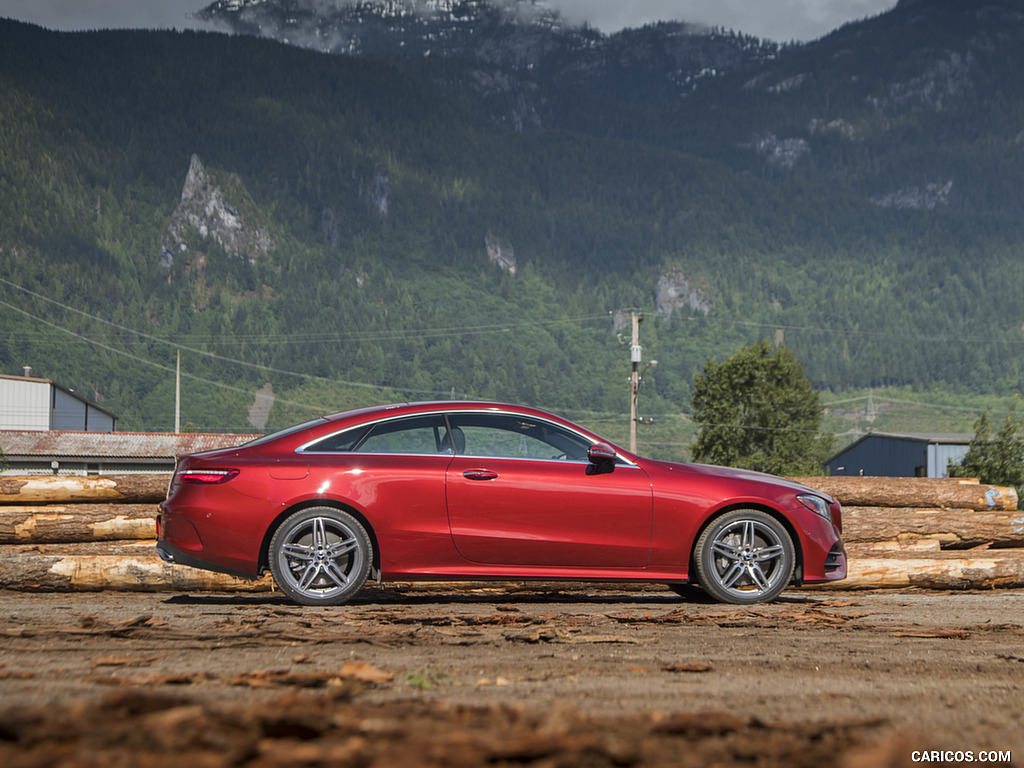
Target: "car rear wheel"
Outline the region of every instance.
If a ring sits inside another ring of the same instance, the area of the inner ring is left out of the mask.
[[[268,559],[273,578],[282,591],[298,603],[306,605],[340,605],[352,598],[362,587],[369,573],[372,561],[372,545],[364,526],[350,514],[333,508],[317,507],[299,511],[285,520],[271,538]]]
[[[782,524],[766,513],[755,510],[735,510],[713,520],[699,537],[694,552],[694,558],[698,582],[709,595],[722,602],[738,604],[750,604],[774,600],[785,589],[793,575],[795,560],[792,539]]]

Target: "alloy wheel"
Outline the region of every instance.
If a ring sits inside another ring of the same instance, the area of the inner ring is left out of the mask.
[[[270,543],[270,565],[275,581],[281,589],[298,602],[309,605],[336,605],[347,601],[361,588],[368,574],[373,552],[364,527],[352,516],[342,511],[328,508],[315,508],[297,513],[285,521],[275,534]]]
[[[742,510],[721,516],[707,528],[698,541],[695,554],[699,582],[704,589],[715,598],[725,602],[745,604],[770,601],[779,595],[791,579],[794,567],[793,545],[790,536],[779,522],[765,513],[754,510]]]

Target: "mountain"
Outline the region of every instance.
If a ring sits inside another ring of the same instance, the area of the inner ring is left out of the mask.
[[[434,9],[474,8],[463,43],[408,55],[364,33],[359,46],[381,45],[372,56],[311,50],[249,35],[130,31],[59,33],[0,19],[0,369],[14,373],[27,364],[118,414],[123,428],[158,428],[172,423],[174,353],[182,349],[185,418],[198,428],[241,431],[251,426],[250,406],[271,401],[268,430],[352,404],[456,395],[527,402],[618,425],[628,408],[628,307],[641,309],[644,360],[658,359],[641,392],[642,413],[667,414],[688,410],[692,376],[706,361],[768,336],[792,346],[817,387],[834,390],[892,385],[930,391],[954,405],[971,393],[1008,393],[1021,387],[1023,220],[1020,19],[1012,2],[903,2],[886,14],[845,27],[816,42],[780,48],[734,35],[661,25],[609,35],[565,24],[536,5],[526,20],[493,4],[432,3]],[[671,39],[683,47],[711,42],[738,57],[711,76],[685,83],[677,56],[662,56]],[[521,117],[467,85],[483,75],[523,85]],[[332,5],[341,14],[363,12],[363,28],[384,27],[382,4]],[[238,13],[292,8],[295,19],[305,4],[237,2]],[[411,18],[391,26],[420,32],[419,46],[432,39]],[[663,439],[662,455],[679,458],[686,448]],[[516,44],[484,43],[485,27]],[[537,56],[523,64],[524,39]]]
[[[674,115],[672,132],[663,134],[660,143],[683,145],[706,156],[735,157],[739,147],[768,165],[865,185],[878,205],[888,208],[929,208],[964,201],[982,211],[1001,207],[1002,200],[1012,203],[1004,210],[1016,210],[1017,192],[989,190],[985,200],[967,201],[959,192],[966,186],[970,197],[1016,173],[1004,166],[1018,159],[1022,126],[1019,111],[1024,88],[1012,74],[1023,62],[1017,42],[1024,31],[1024,14],[1016,3],[1000,0],[973,3],[960,0],[901,0],[892,11],[856,24],[850,24],[815,42],[788,48],[784,54],[751,72],[735,73],[692,95]]]
[[[891,12],[846,26],[819,41],[786,47],[742,35],[675,22],[655,24],[607,35],[586,26],[573,26],[538,0],[365,0],[341,2],[306,0],[218,0],[197,15],[219,28],[331,52],[388,59],[413,74],[427,78],[494,122],[520,130],[567,130],[644,142],[720,160],[745,170],[780,169],[831,177],[832,183],[855,184],[879,207],[929,209],[959,200],[988,212],[1006,200],[1005,211],[1015,210],[1013,190],[991,188],[1015,184],[1016,170],[1005,165],[1016,158],[1022,128],[1006,108],[1022,97],[1012,68],[1020,62],[1021,10],[1012,0],[972,3],[965,0],[902,0]],[[981,166],[941,169],[941,161],[922,160],[922,153],[958,155],[972,138],[980,139],[970,153]]]
[[[314,0],[219,0],[196,14],[195,18],[222,25],[237,33],[265,37],[323,52],[359,56],[400,56],[411,59],[437,55],[448,58],[472,58],[527,70],[551,58],[588,47],[602,37],[598,32],[566,25],[557,12],[534,0],[378,0],[356,0],[349,2],[318,2]]]
[[[218,0],[195,15],[215,28],[275,40],[328,53],[389,59],[453,94],[492,121],[521,132],[568,127],[592,126],[588,132],[596,132],[609,109],[658,105],[690,92],[705,80],[773,59],[780,51],[777,43],[677,22],[666,22],[606,35],[586,25],[572,25],[557,12],[538,0],[353,0],[346,2],[318,2],[314,0]]]
[[[771,240],[783,217],[803,219],[802,242],[787,243],[785,235],[775,237],[781,251],[814,249],[819,241],[821,256],[795,268],[820,284],[803,290],[829,295],[814,314],[859,327],[868,316],[889,318],[888,326],[950,335],[976,314],[969,302],[1001,308],[970,333],[988,339],[1009,331],[1014,345],[1020,316],[1012,290],[1019,273],[1006,259],[1019,240],[1024,166],[1024,82],[1017,75],[1024,67],[1019,41],[1024,35],[1024,13],[1014,0],[901,0],[891,11],[843,27],[818,41],[784,47],[732,33],[675,23],[657,24],[609,35],[569,24],[530,0],[503,4],[397,1],[331,5],[306,3],[310,19],[350,18],[361,45],[440,86],[468,108],[504,126],[616,139],[700,157],[738,174],[765,180],[770,193],[746,204]],[[285,40],[295,1],[253,0],[231,12],[223,1],[210,6],[207,17],[241,32],[248,14],[261,15],[259,34]],[[885,289],[877,295],[883,307],[843,309],[849,299],[828,285],[848,286],[855,274],[874,274]],[[797,279],[770,279],[772,305],[793,306]],[[418,22],[419,46],[387,22],[398,6]],[[516,99],[486,102],[478,95],[494,82],[515,83]],[[455,16],[475,31],[460,42],[438,30]],[[542,38],[547,44],[518,48],[498,43],[520,35]],[[494,56],[492,50],[543,50],[545,55]],[[850,279],[816,274],[825,259]],[[501,67],[500,78],[480,75],[486,66]],[[929,247],[921,247],[939,228],[948,232]],[[486,26],[474,21],[484,17],[501,20]],[[1013,277],[1009,284],[999,276],[1006,268]],[[476,77],[477,88],[459,86]]]

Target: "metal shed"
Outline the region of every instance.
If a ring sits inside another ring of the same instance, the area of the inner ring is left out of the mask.
[[[941,478],[948,476],[948,465],[958,463],[967,452],[972,435],[963,434],[902,434],[874,432],[865,435],[837,453],[826,462],[826,471],[833,476],[863,475],[867,476],[916,477]]]
[[[116,416],[109,411],[49,379],[31,377],[29,368],[23,376],[0,375],[0,429],[13,430],[73,430],[89,432],[113,432],[116,428]]]

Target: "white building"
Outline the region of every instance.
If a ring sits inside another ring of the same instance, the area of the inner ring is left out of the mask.
[[[90,432],[114,432],[116,428],[116,416],[98,405],[85,399],[72,390],[63,387],[48,379],[32,377],[30,368],[26,368],[23,376],[0,375],[0,430],[16,430],[39,431],[66,430]]]

